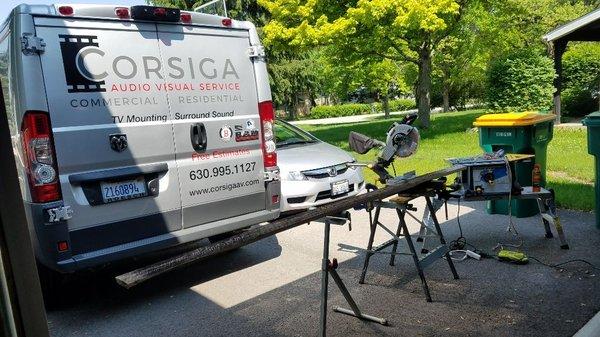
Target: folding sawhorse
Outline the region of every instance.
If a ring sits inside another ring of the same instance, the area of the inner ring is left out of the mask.
[[[331,224],[344,226],[347,222],[351,231],[351,218],[349,212],[346,211],[336,216],[327,216],[314,222],[324,222],[324,243],[321,270],[321,296],[320,319],[320,332],[319,336],[325,337],[327,330],[327,314],[328,296],[329,276],[332,277],[335,283],[347,302],[351,309],[334,306],[333,311],[356,317],[359,319],[378,323],[382,325],[387,325],[388,321],[386,319],[373,316],[362,313],[359,307],[351,295],[337,271],[338,263],[336,258],[329,260],[330,232]]]
[[[375,253],[384,254],[390,254],[390,266],[394,265],[396,255],[411,255],[421,281],[426,298],[428,302],[432,301],[429,289],[424,274],[424,269],[440,258],[445,257],[455,280],[460,278],[451,259],[449,253],[449,249],[447,245],[435,213],[437,213],[430,197],[436,194],[433,189],[428,189],[420,193],[404,194],[391,198],[390,201],[374,201],[372,207],[367,206],[367,211],[369,212],[370,232],[366,255],[362,272],[359,283],[363,284],[366,276],[370,259]],[[416,210],[409,202],[421,196],[425,197],[434,228],[429,228],[428,232],[434,236],[439,238],[440,245],[427,253],[423,258],[419,258],[406,223],[405,216],[407,214],[416,219],[413,215],[407,212]],[[395,233],[387,227],[381,223],[380,218],[381,208],[391,209],[395,209],[399,220],[397,229]],[[389,234],[393,238],[374,248],[373,243],[377,227],[380,227]],[[397,252],[398,244],[402,236],[405,239],[410,252],[409,253]],[[392,252],[383,252],[384,248],[392,246]],[[372,216],[373,206],[375,210],[374,216]]]

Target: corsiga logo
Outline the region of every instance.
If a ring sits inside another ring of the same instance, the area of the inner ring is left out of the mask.
[[[93,53],[103,53],[98,48],[97,36],[87,35],[66,35],[60,34],[59,38],[66,80],[69,93],[74,93],[105,92],[105,81],[98,78],[89,72],[83,62],[85,55]]]
[[[106,92],[105,78],[112,77],[118,81],[128,81],[140,76],[148,80],[174,80],[202,78],[208,80],[229,80],[238,81],[240,77],[231,59],[227,58],[214,59],[210,57],[200,57],[196,55],[187,57],[173,56],[163,60],[158,56],[150,55],[113,55],[99,48],[98,36],[86,35],[67,35],[59,34],[59,38],[66,80],[69,93]],[[239,90],[239,83],[230,83],[224,89]],[[111,87],[111,91],[125,86],[134,84],[120,83],[118,88],[114,82]],[[218,83],[210,83],[214,86],[218,87]]]

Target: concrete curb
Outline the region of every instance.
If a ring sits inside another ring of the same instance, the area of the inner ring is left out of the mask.
[[[554,126],[557,128],[585,128],[585,126],[580,123],[562,123]]]

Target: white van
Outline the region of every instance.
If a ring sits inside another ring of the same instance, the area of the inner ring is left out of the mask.
[[[263,48],[253,24],[218,16],[151,6],[74,5],[21,5],[14,9],[0,30],[0,72],[23,196],[38,261],[54,271],[70,272],[208,237],[216,236],[276,218],[279,214],[280,185],[272,124],[274,115]]]

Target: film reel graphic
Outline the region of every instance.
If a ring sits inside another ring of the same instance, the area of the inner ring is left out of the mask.
[[[78,60],[78,55],[83,48],[90,47],[98,47],[97,36],[87,35],[66,35],[60,34],[59,37],[60,45],[68,91],[69,93],[96,92],[105,92],[105,80],[94,80],[81,74],[77,64]]]

